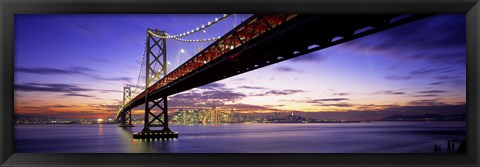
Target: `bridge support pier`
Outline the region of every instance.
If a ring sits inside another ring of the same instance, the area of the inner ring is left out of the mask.
[[[134,125],[132,123],[131,110],[126,111],[124,114],[123,113],[120,119],[121,123],[117,125],[120,127],[134,127]]]
[[[178,138],[178,133],[171,131],[168,126],[168,119],[167,100],[166,96],[156,100],[147,101],[148,95],[146,96],[145,111],[144,127],[142,131],[138,133],[134,133],[133,136],[134,139],[171,139]],[[160,130],[152,130],[151,127],[164,127]],[[155,112],[154,108],[161,109],[158,113]]]
[[[168,115],[167,96],[158,97],[152,98],[154,97],[149,96],[149,88],[155,79],[161,80],[162,75],[164,78],[167,74],[167,63],[166,38],[158,38],[158,36],[165,36],[165,31],[160,31],[156,29],[147,29],[146,50],[146,65],[145,63],[146,71],[145,102],[145,106],[144,127],[142,131],[138,133],[134,133],[133,136],[134,139],[172,139],[178,137],[178,133],[171,131],[168,126]],[[160,130],[153,130],[154,127],[164,127]],[[155,67],[159,67],[161,69],[156,71]]]
[[[134,127],[132,123],[131,110],[129,110],[123,113],[122,114],[120,118],[120,124],[117,125],[120,127]],[[123,92],[123,103],[124,105],[126,101],[131,98],[131,91],[130,87],[126,86],[125,85]]]

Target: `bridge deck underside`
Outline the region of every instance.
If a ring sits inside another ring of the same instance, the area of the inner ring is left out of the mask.
[[[289,21],[258,37],[227,53],[207,64],[159,89],[153,91],[148,98],[156,99],[177,93],[223,79],[296,57],[318,50],[358,38],[393,27],[426,17],[425,15],[415,15],[392,23],[388,21],[400,15],[299,15]],[[129,106],[124,108],[123,112],[140,105],[144,103],[144,98],[137,98],[138,100],[132,101]],[[355,31],[368,26],[372,27],[373,29],[360,33],[355,34]],[[342,39],[333,41],[332,40],[337,37],[342,37]]]

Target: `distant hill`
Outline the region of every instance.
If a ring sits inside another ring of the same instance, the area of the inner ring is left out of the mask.
[[[429,114],[424,114],[422,115],[396,115],[388,116],[383,118],[382,121],[466,121],[466,114],[449,115]]]

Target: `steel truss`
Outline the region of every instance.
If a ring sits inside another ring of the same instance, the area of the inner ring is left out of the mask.
[[[132,109],[130,109],[125,112],[121,114],[120,121],[120,125],[118,126],[127,127],[133,127],[132,121],[131,110]],[[125,85],[123,92],[123,105],[124,105],[132,98],[131,89],[130,87],[126,86]]]
[[[151,130],[150,127],[163,127],[162,132],[171,132],[168,126],[168,113],[167,96],[163,96],[157,99],[150,97],[149,94],[153,92],[148,92],[148,88],[151,86],[151,82],[155,79],[161,79],[167,75],[167,61],[166,38],[159,38],[149,32],[157,34],[166,35],[165,31],[163,31],[148,29],[147,32],[147,38],[146,42],[147,46],[146,55],[146,71],[145,102],[145,106],[144,127],[142,132],[147,132],[158,131],[156,130]],[[157,107],[160,111],[158,114],[152,111]],[[156,65],[159,65],[160,70],[156,71],[155,70]],[[159,51],[156,54],[155,51]]]

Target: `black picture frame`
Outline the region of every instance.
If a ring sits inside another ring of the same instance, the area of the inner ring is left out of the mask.
[[[158,1],[144,0],[120,0],[116,1],[108,0],[0,0],[1,26],[0,88],[0,113],[0,165],[5,166],[177,166],[263,166],[407,166],[454,166],[471,167],[479,165],[479,121],[478,107],[480,92],[478,88],[479,82],[480,15],[480,5],[479,0],[315,0],[237,0],[162,0]],[[273,13],[310,13],[314,14],[333,13],[367,13],[371,14],[396,13],[419,13],[424,14],[447,13],[466,13],[467,28],[466,32],[467,38],[467,149],[466,154],[332,154],[179,154],[63,154],[14,153],[13,126],[14,98],[13,88],[14,78],[14,14],[84,14],[157,13]]]

